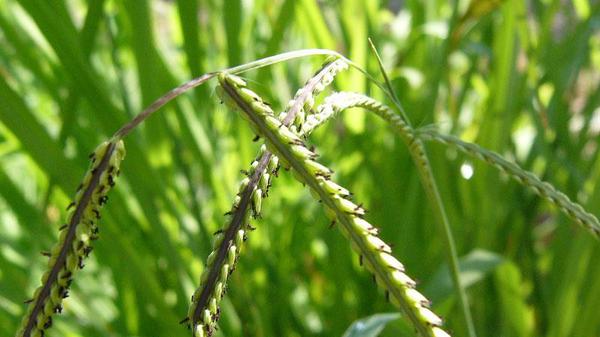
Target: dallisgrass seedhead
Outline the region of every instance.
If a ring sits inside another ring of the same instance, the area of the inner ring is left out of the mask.
[[[246,177],[242,180],[232,208],[227,214],[232,218],[218,233],[213,246],[213,251],[208,257],[201,280],[201,284],[192,297],[192,302],[187,317],[180,323],[187,323],[192,329],[195,336],[208,336],[212,335],[220,315],[219,305],[227,287],[227,278],[233,272],[243,244],[249,231],[253,229],[250,223],[250,217],[256,218],[260,217],[263,199],[267,197],[273,176],[277,176],[279,167],[278,158],[268,151],[263,144],[258,156],[252,163],[250,169],[245,171]],[[343,59],[334,58],[327,61],[306,83],[295,95],[279,118],[282,124],[299,129],[314,105],[314,97],[324,90],[332,81],[337,73],[347,68],[347,63]],[[245,82],[237,77],[233,79],[242,85],[240,95],[274,115],[269,105],[258,95],[244,88]],[[223,93],[221,87],[217,87],[217,91],[223,101],[229,104],[228,96]],[[223,273],[224,269],[228,269],[228,273]]]
[[[472,156],[489,164],[508,175],[524,186],[530,189],[537,194],[555,205],[570,218],[578,224],[590,232],[596,239],[600,239],[600,223],[594,215],[588,212],[580,205],[570,200],[568,196],[562,193],[549,183],[541,180],[534,174],[523,169],[516,164],[505,159],[500,155],[494,152],[472,143],[465,142],[453,136],[440,134],[436,130],[429,128],[424,128],[416,130],[418,137],[427,140],[435,141],[455,148],[468,155]]]
[[[84,260],[92,250],[92,242],[98,238],[100,213],[100,208],[108,201],[107,193],[114,186],[116,178],[119,174],[120,163],[125,155],[124,144],[120,139],[102,143],[90,156],[91,165],[76,193],[74,200],[68,207],[71,211],[68,216],[66,224],[60,227],[59,241],[49,254],[48,270],[42,276],[42,284],[35,292],[33,298],[27,301],[29,307],[16,336],[21,337],[37,337],[44,336],[44,331],[51,327],[53,314],[62,312],[62,299],[68,297],[68,291],[77,270],[84,268]]]
[[[315,160],[317,155],[306,147],[304,143],[297,135],[271,115],[269,109],[265,109],[263,104],[257,103],[249,93],[244,82],[223,72],[218,76],[221,94],[225,96],[223,100],[241,112],[244,117],[251,122],[254,130],[265,139],[268,149],[277,155],[284,166],[291,167],[296,178],[301,182],[309,186],[313,195],[325,205],[332,221],[338,221],[343,225],[339,228],[345,236],[350,239],[352,247],[360,256],[361,261],[373,275],[377,283],[384,288],[387,297],[400,308],[422,336],[449,336],[441,328],[442,320],[429,309],[429,302],[414,289],[416,283],[405,274],[402,264],[391,255],[391,248],[378,237],[376,228],[363,219],[364,209],[350,200],[350,193],[331,180],[332,171]]]
[[[312,124],[329,119],[336,113],[349,107],[361,107],[373,112],[390,123],[403,138],[410,147],[418,153],[423,153],[421,140],[435,141],[456,148],[462,152],[490,164],[514,179],[521,184],[552,203],[578,224],[590,232],[595,238],[600,239],[600,223],[594,215],[588,212],[580,205],[574,202],[566,195],[562,193],[549,183],[541,180],[534,174],[525,170],[516,164],[505,159],[501,155],[475,144],[463,141],[453,136],[441,134],[432,128],[422,128],[414,130],[397,114],[389,107],[370,97],[357,93],[339,92],[328,96],[323,104],[317,108],[317,114],[310,116],[303,127],[308,129]]]

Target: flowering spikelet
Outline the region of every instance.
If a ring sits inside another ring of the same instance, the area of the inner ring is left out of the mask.
[[[317,155],[306,147],[301,139],[283,124],[270,121],[269,111],[256,104],[239,94],[244,84],[238,79],[226,74],[219,74],[220,92],[227,97],[229,104],[235,105],[253,125],[258,134],[265,138],[268,149],[294,170],[294,176],[302,183],[308,185],[313,193],[327,208],[332,219],[340,222],[342,232],[351,242],[353,248],[360,256],[367,269],[372,272],[377,283],[383,287],[392,302],[400,308],[422,336],[449,336],[441,327],[442,320],[429,309],[429,302],[415,288],[416,283],[405,274],[403,265],[391,255],[391,248],[377,236],[376,228],[362,218],[365,212],[363,208],[351,201],[349,192],[331,180],[332,171],[316,161]]]
[[[16,336],[21,337],[35,337],[44,336],[44,331],[52,326],[52,314],[62,312],[62,300],[68,296],[68,291],[76,271],[84,266],[83,260],[88,256],[92,249],[91,243],[98,238],[98,221],[100,217],[100,209],[107,200],[107,192],[115,185],[115,179],[119,174],[119,166],[125,154],[123,142],[119,140],[112,140],[102,144],[90,155],[91,165],[78,189],[73,202],[69,205],[68,209],[72,209],[67,218],[67,224],[60,227],[59,241],[49,254],[48,270],[42,276],[42,285],[36,290],[32,299],[28,301],[29,307]]]
[[[223,228],[217,232],[213,246],[213,251],[208,257],[205,270],[201,277],[201,284],[192,297],[192,303],[186,317],[182,322],[191,327],[195,336],[208,336],[212,335],[220,315],[219,305],[227,286],[227,279],[234,269],[248,232],[253,229],[250,223],[250,217],[257,219],[261,215],[262,201],[268,194],[272,178],[277,175],[279,166],[279,159],[267,150],[263,144],[258,156],[252,163],[250,169],[243,172],[247,175],[240,184],[232,209],[227,214],[232,218]],[[333,59],[328,61],[306,83],[295,95],[279,118],[275,118],[269,105],[263,101],[259,95],[245,88],[245,82],[237,77],[233,79],[238,82],[239,94],[248,103],[270,115],[268,122],[274,125],[284,125],[299,129],[314,105],[314,97],[330,84],[337,73],[347,68],[346,62],[340,59]],[[223,101],[232,107],[236,107],[221,90],[221,86],[216,88]]]

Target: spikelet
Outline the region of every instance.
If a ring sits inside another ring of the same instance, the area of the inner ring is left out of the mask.
[[[341,225],[342,232],[351,242],[353,248],[360,256],[367,269],[372,272],[377,283],[381,285],[390,297],[391,301],[401,309],[419,333],[423,336],[442,336],[447,335],[440,327],[443,321],[429,309],[429,301],[424,300],[423,296],[414,289],[416,283],[404,273],[404,266],[391,255],[391,248],[380,239],[371,225],[363,219],[364,209],[347,198],[349,194],[342,188],[336,188],[337,184],[330,184],[332,171],[314,160],[317,156],[305,146],[303,141],[284,125],[273,125],[267,123],[268,111],[258,108],[239,94],[240,89],[238,80],[226,74],[220,74],[218,77],[221,88],[221,93],[229,96],[228,100],[238,108],[253,125],[254,129],[267,141],[267,148],[288,164],[295,172],[294,176],[301,182],[309,186],[312,191]],[[292,146],[305,147],[303,151],[293,150]]]
[[[213,251],[207,259],[205,270],[201,278],[201,284],[192,297],[192,301],[186,318],[180,322],[191,327],[195,336],[211,336],[216,328],[215,326],[220,316],[219,304],[226,288],[229,275],[234,269],[248,232],[253,229],[250,223],[250,218],[260,218],[263,200],[268,194],[273,176],[277,176],[279,167],[279,158],[270,153],[263,144],[257,158],[253,161],[249,170],[244,171],[247,176],[241,182],[232,208],[227,214],[231,216],[230,220],[218,233],[213,246]],[[295,95],[279,118],[275,118],[269,104],[263,101],[261,97],[245,87],[245,83],[241,78],[231,76],[239,91],[239,97],[268,116],[267,122],[273,127],[277,127],[281,125],[290,126],[297,130],[301,127],[306,115],[311,111],[314,104],[314,97],[330,84],[337,73],[347,68],[347,63],[343,60],[335,58],[325,62],[321,69],[317,71]],[[237,109],[237,103],[224,93],[222,87],[218,86],[216,90],[222,101],[233,109]],[[222,272],[227,267],[227,273]]]
[[[76,193],[74,200],[67,208],[72,210],[68,215],[67,224],[60,227],[59,241],[49,254],[48,270],[42,276],[42,284],[35,292],[33,297],[29,302],[29,307],[16,336],[23,337],[43,336],[45,330],[51,327],[53,314],[62,312],[62,298],[66,298],[75,273],[84,266],[84,259],[88,256],[92,249],[91,243],[98,238],[98,221],[100,217],[100,209],[107,201],[107,192],[114,186],[116,178],[119,174],[120,163],[126,154],[122,140],[112,140],[103,143],[90,155],[91,165]]]

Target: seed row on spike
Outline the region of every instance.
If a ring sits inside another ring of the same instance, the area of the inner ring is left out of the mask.
[[[400,307],[422,336],[434,336],[439,337],[448,335],[440,327],[443,321],[428,308],[429,302],[423,300],[422,296],[416,295],[415,282],[406,275],[402,266],[391,254],[391,248],[386,244],[372,231],[364,231],[359,229],[365,227],[364,210],[361,206],[353,203],[346,194],[331,193],[331,189],[322,188],[322,180],[331,180],[332,171],[315,160],[317,156],[304,145],[303,141],[284,125],[278,125],[266,121],[269,115],[264,109],[258,109],[239,95],[239,80],[227,74],[218,75],[221,88],[220,93],[228,96],[227,100],[237,108],[253,125],[256,132],[265,139],[268,149],[294,170],[294,176],[313,190],[337,221],[341,223],[342,233],[350,239],[353,248],[362,258],[367,269],[372,272],[377,283],[382,286],[391,299],[393,303]],[[299,146],[306,147],[305,151],[292,151],[291,146]]]
[[[62,312],[62,302],[69,294],[69,289],[76,271],[84,267],[84,260],[92,250],[92,241],[98,239],[100,212],[101,207],[107,202],[107,193],[114,186],[116,178],[119,174],[119,166],[125,154],[123,142],[119,141],[103,142],[90,156],[91,162],[90,167],[76,193],[74,200],[67,208],[69,212],[67,224],[60,226],[59,241],[49,253],[43,254],[49,256],[48,269],[43,275],[41,281],[42,285],[36,290],[32,299],[27,301],[29,305],[27,312],[17,333],[16,337],[39,337],[45,335],[45,330],[51,327],[53,322],[52,318],[53,314]]]

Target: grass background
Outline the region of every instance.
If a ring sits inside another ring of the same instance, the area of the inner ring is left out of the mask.
[[[377,64],[367,45],[370,36],[377,45],[407,114],[416,126],[435,124],[442,130],[501,153],[549,181],[597,215],[600,204],[600,109],[600,6],[597,1],[574,0],[516,1],[374,1],[254,0],[202,1],[92,0],[86,1],[0,0],[0,336],[12,336],[26,307],[23,303],[38,285],[46,261],[38,252],[50,249],[66,216],[65,209],[88,165],[87,154],[145,106],[176,85],[207,72],[298,48],[326,48],[338,50],[379,77]],[[188,334],[177,322],[184,317],[210,247],[211,233],[221,227],[244,169],[259,149],[248,126],[234,113],[219,105],[212,85],[201,87],[171,103],[128,137],[122,175],[102,216],[101,237],[85,269],[77,276],[65,309],[46,336],[179,336]],[[433,143],[428,149],[462,260],[478,336],[600,336],[600,272],[598,243],[550,206],[491,168]],[[265,202],[263,214],[233,277],[223,305],[220,334],[231,336],[339,336],[355,320],[375,313],[395,311],[378,292],[338,231],[330,229],[320,205],[284,171]],[[435,223],[414,166],[402,142],[380,120],[354,109],[323,128],[311,138],[326,162],[369,210],[368,220],[382,228],[382,237],[394,245],[394,250],[456,337],[467,334],[445,267],[446,255],[441,227]],[[290,62],[246,74],[252,88],[271,100],[279,110],[323,60],[315,58]],[[360,73],[350,71],[338,77],[335,89],[357,91],[383,97]],[[414,331],[401,319],[387,325],[383,336],[414,336]]]

